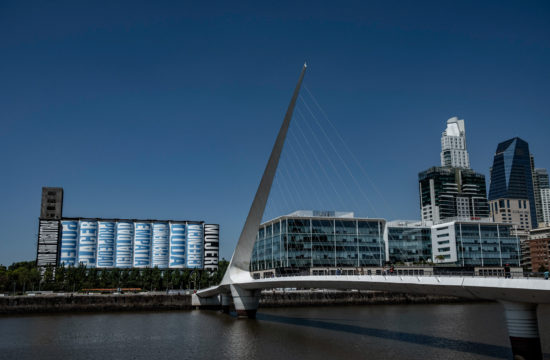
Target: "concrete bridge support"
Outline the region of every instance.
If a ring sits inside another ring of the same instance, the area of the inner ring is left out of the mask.
[[[221,309],[223,313],[228,314],[230,313],[230,307],[232,300],[231,295],[229,294],[221,293],[220,296]]]
[[[198,296],[197,294],[193,294],[192,297],[192,306],[196,309],[219,309],[220,305],[220,300],[218,296],[202,297]]]
[[[537,315],[537,304],[500,301],[504,307],[506,319],[514,360],[542,360],[542,350],[538,328]]]
[[[247,318],[254,319],[259,305],[260,296],[261,290],[246,290],[238,286],[234,285],[230,285],[231,291],[236,312],[239,318]]]

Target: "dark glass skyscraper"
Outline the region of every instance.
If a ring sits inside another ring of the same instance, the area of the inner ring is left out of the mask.
[[[524,199],[529,201],[530,219],[532,228],[537,228],[537,223],[536,212],[530,156],[528,143],[518,137],[516,137],[500,143],[497,147],[492,168],[489,195],[489,201],[500,199]]]

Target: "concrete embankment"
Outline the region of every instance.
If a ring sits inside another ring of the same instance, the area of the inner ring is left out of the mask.
[[[371,291],[292,291],[288,292],[278,291],[271,292],[263,291],[260,303],[260,307],[278,307],[301,306],[317,306],[340,305],[358,305],[395,304],[419,304],[442,303],[460,303],[469,301],[470,300],[449,296],[422,295]]]
[[[55,294],[28,296],[8,296],[0,297],[0,314],[18,314],[41,313],[70,312],[98,312],[121,311],[155,311],[178,310],[193,310],[191,294],[142,293],[140,294],[111,294],[103,295],[95,294],[91,295],[83,294]],[[367,291],[317,291],[295,290],[293,291],[263,291],[260,303],[261,307],[327,306],[334,305],[403,304],[465,302],[469,300],[452,297],[408,294]]]
[[[66,294],[59,294],[28,296],[8,296],[0,297],[0,314],[16,314],[39,313],[68,312],[97,312],[120,311],[141,311],[164,310],[191,310],[191,295],[170,295],[162,293],[163,294],[128,294],[106,295]]]

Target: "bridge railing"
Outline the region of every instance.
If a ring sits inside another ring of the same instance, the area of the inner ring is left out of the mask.
[[[548,280],[548,276],[541,272],[516,272],[492,274],[481,274],[470,271],[462,271],[448,272],[433,274],[435,273],[401,274],[394,272],[387,271],[376,274],[352,274],[346,273],[324,274],[320,273],[316,274],[304,273],[271,274],[263,277],[254,276],[260,274],[253,274],[255,280],[274,278],[285,278],[309,276],[317,277],[338,277],[344,279],[355,279],[359,277],[370,278],[377,276],[382,276],[386,278],[393,277],[461,277],[484,278],[503,278],[507,279],[512,278],[516,279],[525,278],[541,280]]]

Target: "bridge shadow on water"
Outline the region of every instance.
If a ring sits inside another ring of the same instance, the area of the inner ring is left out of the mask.
[[[505,359],[509,359],[513,358],[511,348],[502,346],[481,343],[470,341],[451,339],[428,335],[418,334],[389,330],[380,329],[323,321],[323,319],[304,318],[280,316],[271,314],[257,313],[257,320],[300,326],[336,331],[398,341],[462,352]]]

